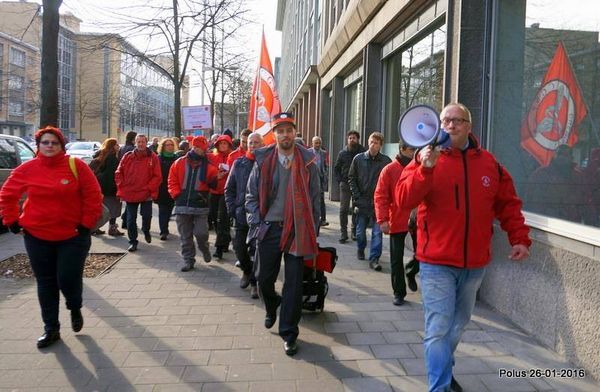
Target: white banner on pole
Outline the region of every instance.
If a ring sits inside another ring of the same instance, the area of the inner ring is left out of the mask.
[[[213,129],[212,120],[210,114],[210,105],[200,105],[198,106],[186,106],[182,107],[183,126],[185,131],[192,131],[202,129]]]

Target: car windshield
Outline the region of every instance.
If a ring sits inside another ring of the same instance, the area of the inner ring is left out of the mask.
[[[69,150],[93,150],[94,143],[88,142],[75,142],[77,143],[73,143],[69,148]]]

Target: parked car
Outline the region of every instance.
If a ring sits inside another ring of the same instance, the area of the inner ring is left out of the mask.
[[[22,163],[30,160],[35,157],[35,151],[28,145],[26,141],[21,138],[15,136],[0,134],[0,189],[14,168],[15,168]],[[6,231],[6,228],[2,225],[1,216],[0,217],[0,233]]]
[[[75,142],[70,145],[67,150],[67,154],[71,156],[79,158],[89,164],[93,158],[94,154],[101,148],[101,143],[92,141],[78,141],[80,142]]]

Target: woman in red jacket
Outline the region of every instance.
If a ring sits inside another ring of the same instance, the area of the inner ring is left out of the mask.
[[[65,153],[65,140],[59,129],[49,126],[36,132],[35,137],[38,152],[36,158],[23,164],[14,170],[0,191],[0,207],[5,225],[9,226],[11,231],[16,234],[23,230],[25,245],[38,286],[38,295],[45,332],[37,341],[38,348],[46,347],[60,339],[59,306],[59,290],[65,296],[67,308],[71,311],[72,330],[79,332],[83,325],[82,308],[82,280],[84,263],[91,244],[90,230],[94,227],[102,211],[102,196],[98,182],[90,168],[82,161],[77,159],[71,160]],[[19,215],[19,200],[25,192],[27,196]]]

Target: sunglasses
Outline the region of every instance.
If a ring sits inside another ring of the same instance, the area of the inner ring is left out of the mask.
[[[40,141],[40,144],[43,145],[47,146],[49,145],[56,146],[60,145],[60,142],[56,141],[44,140],[45,141]]]

